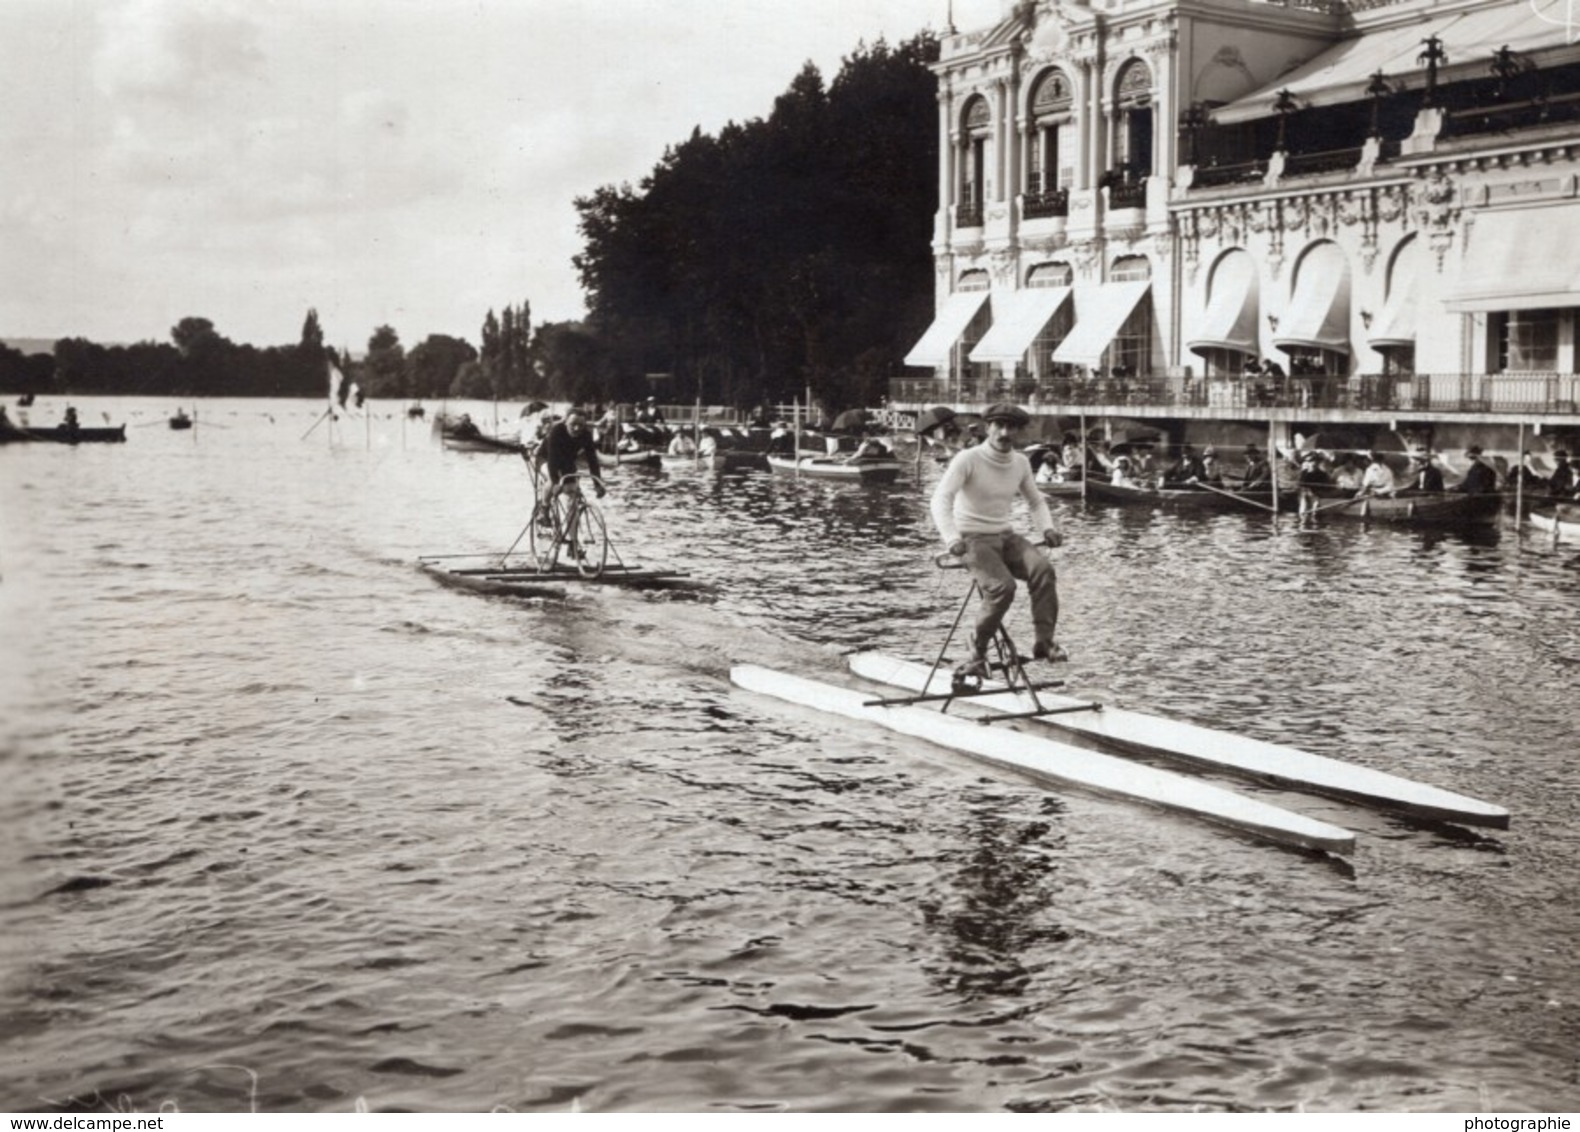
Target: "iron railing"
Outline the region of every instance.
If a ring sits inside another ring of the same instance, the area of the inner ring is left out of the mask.
[[[1202,408],[1239,409],[1325,409],[1451,413],[1528,413],[1549,416],[1580,416],[1580,373],[1508,373],[1504,374],[1316,375],[1271,378],[1158,375],[1130,377],[1052,378],[1007,382],[999,378],[897,378],[890,381],[890,401],[905,404],[975,404],[1010,399],[1032,408],[1122,406],[1139,409]]]
[[[1023,215],[1027,218],[1062,217],[1068,216],[1069,193],[1067,189],[1055,189],[1044,192],[1029,192],[1024,196]]]

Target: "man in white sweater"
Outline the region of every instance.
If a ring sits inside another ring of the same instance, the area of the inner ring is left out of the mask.
[[[1054,639],[1059,608],[1054,567],[1034,545],[1014,531],[1010,507],[1017,493],[1025,500],[1034,526],[1047,546],[1061,546],[1061,533],[1035,481],[1028,457],[1015,448],[1016,433],[1030,421],[1026,413],[1012,404],[998,403],[983,413],[988,430],[986,442],[956,454],[937,486],[931,502],[932,519],[952,554],[962,556],[983,594],[972,642],[972,658],[960,671],[966,675],[987,676],[987,649],[1014,600],[1017,577],[1029,583],[1035,639],[1033,658],[1054,661],[1067,659]]]

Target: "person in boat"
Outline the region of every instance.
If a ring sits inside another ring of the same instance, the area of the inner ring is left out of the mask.
[[[1428,453],[1416,453],[1411,455],[1411,462],[1407,474],[1407,483],[1400,490],[1405,491],[1438,493],[1445,490],[1445,482],[1441,471]]]
[[[1569,453],[1561,449],[1554,453],[1555,469],[1547,481],[1549,495],[1556,498],[1563,498],[1573,494],[1580,485],[1575,468],[1570,462]]]
[[[1495,494],[1498,490],[1497,471],[1482,459],[1482,448],[1478,446],[1471,446],[1465,450],[1464,455],[1470,462],[1464,478],[1453,488],[1457,492],[1468,494]],[[1438,490],[1443,490],[1441,475],[1438,475]]]
[[[1318,508],[1318,493],[1321,488],[1332,484],[1332,478],[1322,466],[1320,453],[1312,448],[1299,453],[1299,464],[1296,482],[1298,494],[1299,513],[1303,515],[1313,512]]]
[[[1218,462],[1215,447],[1210,445],[1203,450],[1201,458],[1202,469],[1200,479],[1201,484],[1217,487],[1222,487],[1222,469]]]
[[[689,433],[682,431],[676,433],[671,440],[666,453],[671,456],[691,457],[696,455],[697,447]]]
[[[1375,495],[1392,495],[1398,486],[1395,474],[1386,462],[1382,452],[1372,451],[1369,455],[1369,462],[1363,473],[1360,487],[1356,494],[1356,498]]]
[[[1056,575],[1050,560],[1013,529],[1011,506],[1017,495],[1026,502],[1034,528],[1040,531],[1043,544],[1055,548],[1063,543],[1062,533],[1034,479],[1028,458],[1014,446],[1017,434],[1030,420],[1025,412],[1011,403],[996,403],[984,413],[988,441],[956,454],[945,471],[931,499],[931,516],[951,555],[963,558],[983,596],[971,643],[971,657],[961,669],[962,675],[987,676],[987,650],[1014,600],[1017,578],[1028,583],[1035,636],[1033,658],[1054,662],[1067,658],[1054,639],[1059,609]]]
[[[778,455],[794,455],[796,446],[794,436],[789,425],[782,421],[775,423],[769,437],[767,449],[769,454]]]
[[[1268,486],[1271,481],[1271,470],[1263,451],[1255,445],[1247,445],[1245,451],[1245,469],[1243,474],[1241,488],[1246,489]]]
[[[1170,482],[1185,485],[1198,485],[1205,480],[1205,468],[1202,460],[1191,445],[1183,445],[1181,451],[1181,456],[1170,477]]]
[[[852,463],[861,461],[884,460],[893,458],[893,450],[885,439],[875,436],[870,436],[865,438],[851,454],[845,458],[845,462]]]
[[[1354,455],[1347,452],[1341,455],[1330,473],[1334,484],[1339,489],[1352,493],[1359,492],[1363,478],[1362,470],[1358,467]]]
[[[637,414],[637,423],[662,428],[665,422],[661,411],[657,406],[655,397],[649,396]]]
[[[1525,496],[1546,491],[1548,486],[1547,478],[1539,473],[1531,464],[1532,454],[1529,450],[1524,450],[1520,465],[1511,471],[1507,487],[1508,491],[1520,490]]]
[[[1114,458],[1110,468],[1110,481],[1114,486],[1138,488],[1144,486],[1136,477],[1133,461],[1129,455],[1121,455]]]
[[[562,489],[564,478],[578,473],[578,460],[585,460],[587,471],[591,474],[596,494],[601,499],[607,492],[601,481],[601,471],[597,449],[585,412],[578,408],[572,408],[565,417],[550,428],[541,449],[541,454],[553,492],[557,493]]]
[[[78,430],[79,426],[79,420],[76,408],[68,406],[65,411],[63,423],[63,428],[70,432],[74,432]]]

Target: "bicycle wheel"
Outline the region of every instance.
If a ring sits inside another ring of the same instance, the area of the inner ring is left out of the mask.
[[[578,509],[570,537],[577,570],[583,577],[596,578],[601,576],[607,563],[608,545],[605,523],[601,514],[595,506],[583,500]]]
[[[556,567],[559,551],[565,537],[565,501],[560,498],[550,498],[545,494],[535,506],[528,532],[529,552],[538,569],[544,572],[552,571]]]

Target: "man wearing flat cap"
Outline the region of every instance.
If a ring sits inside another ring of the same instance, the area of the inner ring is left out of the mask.
[[[1028,457],[1015,448],[1016,433],[1030,421],[1026,413],[1015,405],[999,402],[982,414],[987,430],[986,442],[957,453],[941,478],[931,501],[932,518],[951,554],[962,557],[983,595],[973,635],[971,659],[960,669],[963,675],[987,676],[987,650],[1013,602],[1018,578],[1028,583],[1035,636],[1034,659],[1062,661],[1066,655],[1054,639],[1059,608],[1054,566],[1025,538],[1014,531],[1010,508],[1017,494],[1025,501],[1035,530],[1040,531],[1044,545],[1058,547],[1064,539],[1035,481]]]

